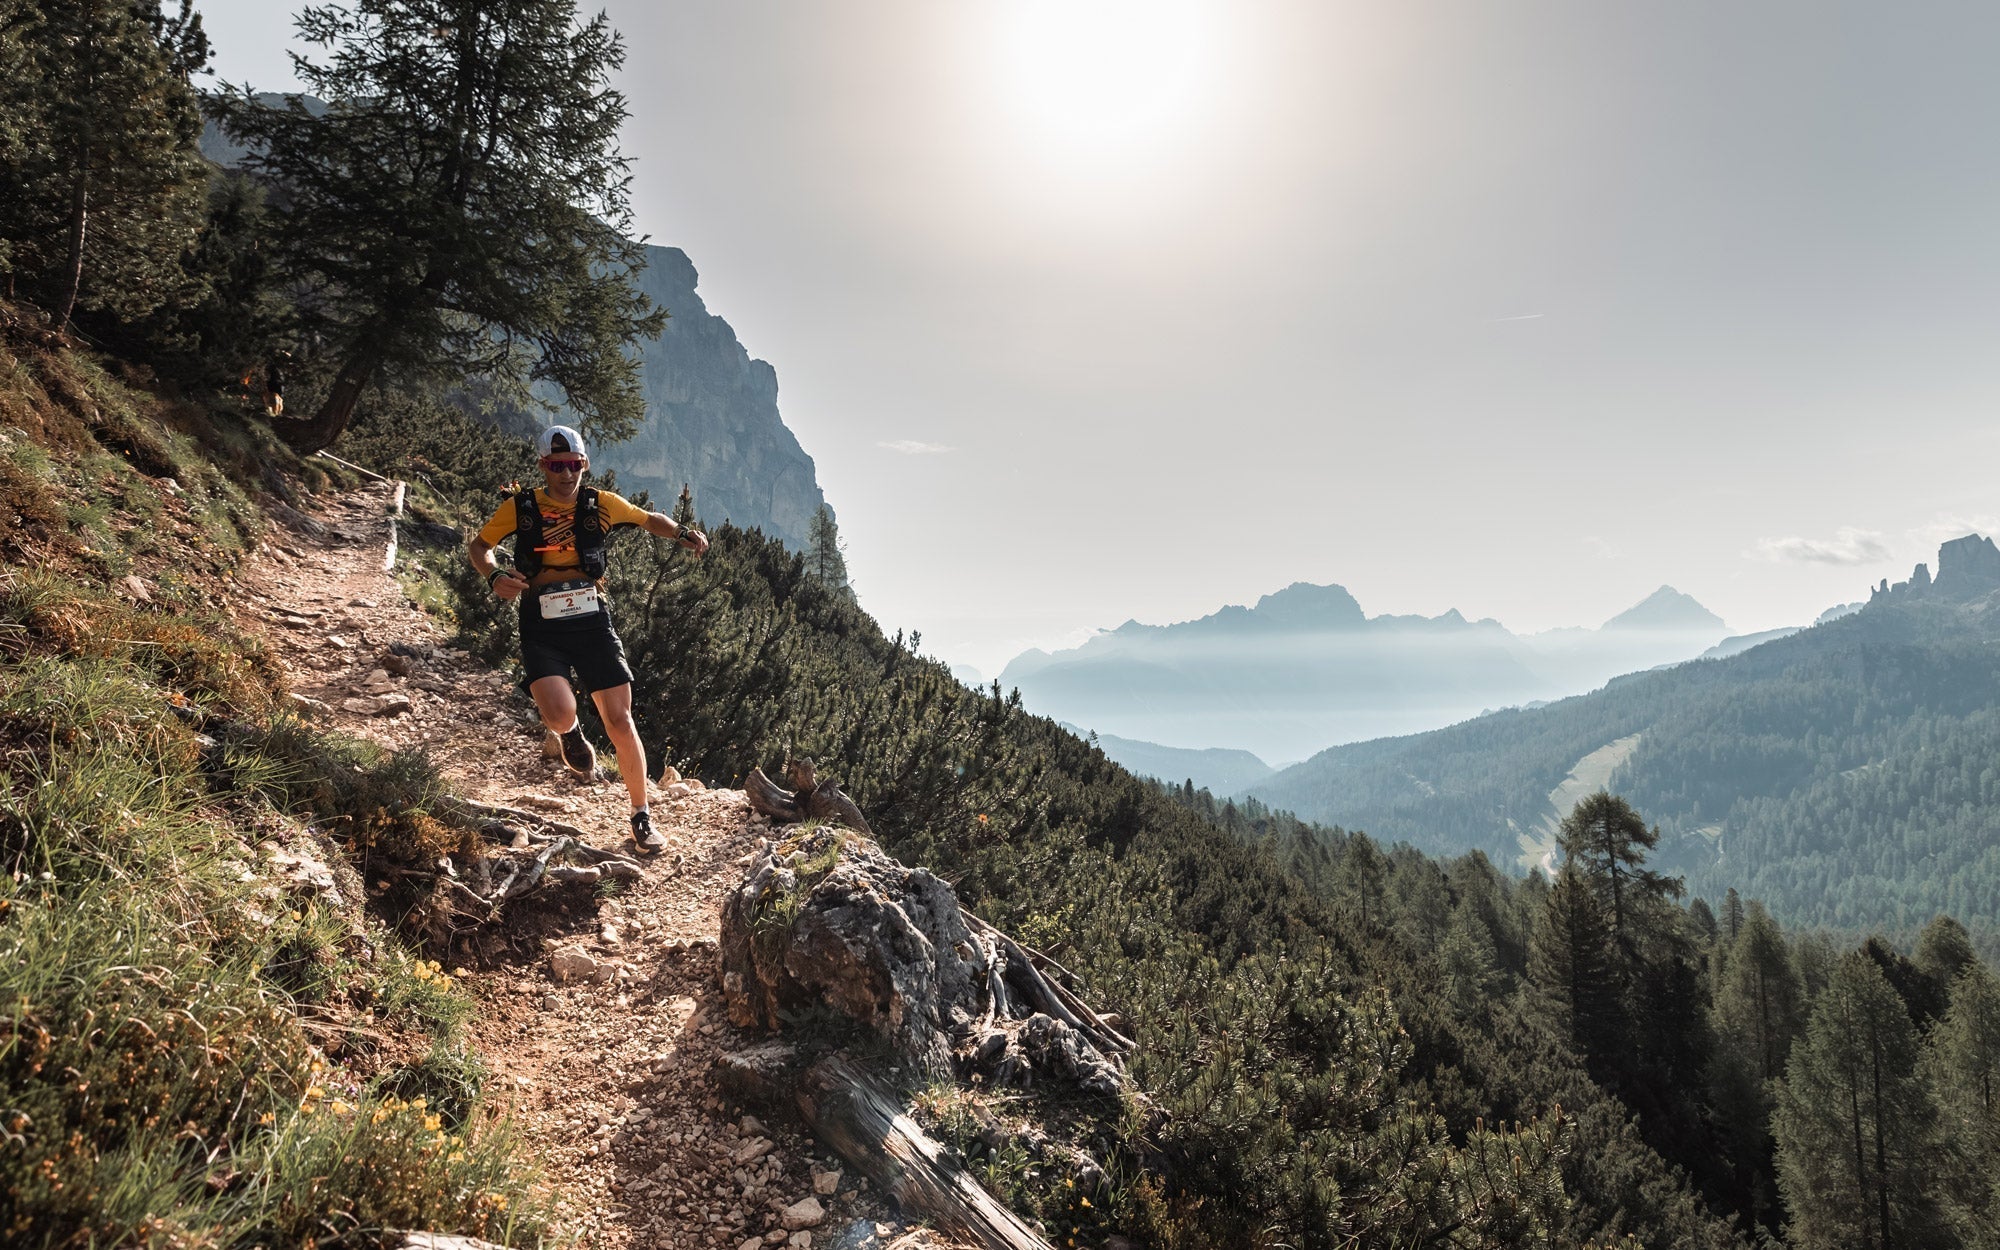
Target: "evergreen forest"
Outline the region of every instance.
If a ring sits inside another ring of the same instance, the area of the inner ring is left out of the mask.
[[[1078,1243],[1178,1247],[1992,1247],[2000,1244],[2000,983],[1980,947],[1993,911],[1986,734],[1999,689],[1978,623],[1894,604],[1722,662],[1632,678],[1594,696],[1341,755],[1368,803],[1338,824],[1136,778],[996,685],[973,690],[859,605],[829,513],[808,552],[723,524],[705,558],[618,536],[608,589],[637,679],[636,717],[651,749],[714,786],[808,755],[858,803],[891,853],[949,879],[971,910],[1058,958],[1139,1042],[1131,1071],[1149,1107],[1104,1107],[1118,1127],[1102,1202]],[[414,593],[479,656],[514,663],[513,619],[464,561],[461,539],[533,465],[529,448],[489,419],[554,388],[599,438],[630,431],[636,394],[624,346],[660,323],[631,285],[616,32],[564,0],[368,0],[301,11],[307,73],[325,108],[194,86],[207,46],[195,8],[152,0],[0,0],[0,514],[0,845],[10,872],[0,883],[0,1227],[19,1245],[375,1245],[397,1223],[539,1243],[507,1152],[523,1151],[450,1080],[448,969],[394,983],[441,1022],[427,1106],[398,1086],[351,1093],[379,1113],[336,1141],[282,1117],[327,1096],[292,1008],[324,990],[311,916],[246,934],[230,885],[231,821],[368,819],[388,837],[433,837],[421,755],[376,758],[285,716],[267,662],[213,608],[259,517],[342,486],[320,449],[414,484]],[[1639,753],[1555,828],[1555,873],[1519,876],[1506,813],[1531,811],[1583,753],[1643,730]],[[128,550],[174,520],[208,527],[177,581],[147,605],[113,598]],[[253,155],[226,171],[198,157],[201,119],[215,118]],[[258,745],[220,746],[189,726],[224,714]],[[1727,853],[1701,858],[1686,843],[1720,821]],[[151,1113],[106,1094],[130,1085],[165,1110]],[[282,362],[284,412],[266,398]]]

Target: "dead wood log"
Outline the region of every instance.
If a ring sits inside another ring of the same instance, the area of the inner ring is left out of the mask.
[[[758,768],[754,768],[745,782],[746,797],[754,809],[780,821],[791,823],[813,818],[839,823],[844,827],[872,837],[872,830],[857,805],[830,780],[817,780],[815,764],[809,759],[787,761],[785,773],[793,788],[789,792],[776,784]]]
[[[451,796],[444,799],[438,806],[442,813],[474,827],[493,840],[506,841],[513,836],[511,829],[502,836],[489,832],[488,826],[496,824],[504,828],[509,822],[529,826],[540,833],[531,832],[530,837],[540,841],[558,837],[568,837],[581,842],[584,832],[575,826],[554,820],[534,812]]]
[[[964,1239],[981,1250],[1054,1250],[1050,1245],[968,1176],[951,1153],[902,1111],[902,1101],[890,1088],[838,1053],[821,1060],[806,1072],[796,1099],[800,1113],[819,1138],[891,1196],[905,1212],[921,1216],[942,1231]]]
[[[401,1237],[402,1241],[392,1243],[397,1250],[506,1250],[503,1245],[468,1236],[415,1231],[391,1233],[392,1237]]]
[[[1136,1049],[1136,1043],[1114,1028],[1058,980],[1042,975],[1031,951],[1007,935],[961,907],[960,912],[972,932],[993,942],[1003,956],[1004,978],[1013,982],[1036,1009],[1077,1029],[1113,1062]]]

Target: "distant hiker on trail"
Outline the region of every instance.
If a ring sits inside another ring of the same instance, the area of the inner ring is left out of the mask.
[[[680,526],[666,514],[645,511],[616,494],[581,485],[589,461],[580,435],[569,427],[555,426],[541,432],[536,449],[547,485],[509,498],[468,544],[470,560],[501,600],[521,599],[520,633],[526,685],[546,727],[560,736],[564,763],[582,777],[593,775],[596,757],[582,730],[569,676],[572,669],[593,700],[612,742],[633,809],[631,820],[634,842],[642,852],[658,853],[666,840],[652,828],[648,808],[646,755],[631,716],[633,676],[612,623],[601,583],[606,571],[605,536],[617,525],[631,525],[680,543],[699,557],[709,545],[700,531]],[[493,549],[511,534],[515,539],[512,570],[499,565]]]
[[[291,359],[291,352],[279,350],[272,353],[266,362],[263,401],[267,414],[272,417],[283,416],[284,369]]]

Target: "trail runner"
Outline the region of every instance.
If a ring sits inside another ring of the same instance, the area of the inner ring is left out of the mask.
[[[709,547],[707,537],[661,513],[645,511],[616,494],[583,485],[588,459],[582,437],[571,427],[553,426],[541,432],[536,447],[546,486],[507,499],[468,544],[470,561],[502,601],[520,599],[520,634],[526,686],[546,727],[560,736],[563,762],[582,778],[592,776],[597,758],[582,729],[570,680],[571,670],[590,694],[611,741],[630,798],[633,841],[642,852],[657,853],[667,844],[650,822],[646,755],[631,715],[633,676],[614,628],[602,583],[605,571],[605,537],[614,526],[629,525],[677,542],[699,557]],[[515,537],[513,568],[501,567],[493,552],[509,536]]]

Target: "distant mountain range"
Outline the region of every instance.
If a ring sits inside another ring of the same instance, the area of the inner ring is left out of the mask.
[[[1433,729],[1490,709],[1551,700],[1593,688],[1616,675],[1694,657],[1728,637],[1725,623],[1689,596],[1666,586],[1597,629],[1565,629],[1518,637],[1490,618],[1471,622],[1454,609],[1436,617],[1386,615],[1370,617],[1342,586],[1297,583],[1260,599],[1254,607],[1228,606],[1197,620],[1158,627],[1131,621],[1071,649],[1051,653],[1033,649],[1012,660],[999,677],[1002,687],[1018,687],[1030,709],[1095,730],[1102,740],[1187,749],[1230,748],[1277,760],[1297,760],[1331,744]],[[1154,772],[1145,762],[1107,747],[1113,758],[1141,772]]]
[[[1880,584],[1865,607],[1719,658],[1623,677],[1592,693],[1535,708],[1498,712],[1432,732],[1336,746],[1249,788],[1249,795],[1302,816],[1446,854],[1477,848],[1509,869],[1549,863],[1555,821],[1579,795],[1605,785],[1627,797],[1664,835],[1654,865],[1685,875],[1693,892],[1713,898],[1732,886],[1794,923],[1911,933],[1941,910],[1967,919],[1992,950],[2000,941],[2000,552],[1989,538],[1970,536],[1943,545],[1935,582],[1922,564],[1907,583]]]
[[[1223,748],[1191,749],[1168,747],[1153,743],[1099,734],[1093,739],[1109,758],[1136,774],[1177,785],[1189,782],[1216,795],[1232,795],[1274,775],[1277,770],[1250,752]],[[1089,732],[1067,724],[1063,727],[1083,737]]]

